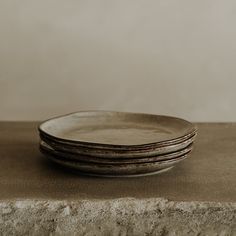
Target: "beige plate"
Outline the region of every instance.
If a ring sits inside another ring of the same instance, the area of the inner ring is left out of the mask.
[[[149,163],[129,164],[114,165],[96,164],[82,162],[74,161],[63,160],[55,155],[47,153],[44,153],[50,160],[62,166],[70,168],[78,171],[88,175],[94,175],[108,177],[132,177],[150,175],[155,174],[171,169],[174,165],[183,160],[187,158],[187,155],[185,155],[169,160],[162,161]]]
[[[196,133],[196,129],[193,124],[185,120],[173,117],[136,113],[93,111],[89,111],[87,112],[80,112],[74,113],[49,120],[41,124],[39,128],[40,133],[56,141],[60,141],[69,142],[74,144],[85,145],[86,147],[90,147],[118,149],[133,149],[149,147],[153,145],[159,145],[175,143]]]
[[[190,144],[189,146],[182,150],[171,153],[155,156],[149,157],[135,158],[115,158],[113,159],[109,158],[105,158],[89,156],[75,154],[66,152],[58,151],[49,146],[48,144],[42,141],[40,143],[40,150],[44,153],[55,155],[59,158],[66,160],[72,160],[84,162],[98,163],[100,164],[104,163],[105,164],[111,164],[116,165],[114,164],[119,164],[130,163],[128,164],[135,163],[145,163],[150,162],[161,161],[175,158],[186,154],[193,150],[193,144]]]
[[[130,151],[126,150],[126,151],[106,149],[87,148],[60,142],[51,141],[43,136],[41,136],[41,139],[54,149],[60,152],[73,153],[71,154],[90,156],[94,157],[98,157],[110,159],[115,158],[137,158],[150,157],[169,153],[178,151],[184,149],[194,142],[194,140],[196,135],[193,136],[183,142],[167,146],[159,147],[153,147],[140,150],[134,150]]]

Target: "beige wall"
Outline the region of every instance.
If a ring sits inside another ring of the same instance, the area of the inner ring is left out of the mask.
[[[96,0],[92,1],[60,0],[20,0],[0,0],[0,120],[38,120],[61,114],[79,110],[98,109],[146,112],[179,116],[195,121],[236,121],[236,111],[235,107],[236,91],[236,1],[208,0],[194,1],[190,0],[106,1]]]

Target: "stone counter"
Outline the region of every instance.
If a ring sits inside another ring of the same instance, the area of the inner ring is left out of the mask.
[[[55,235],[69,235],[73,234],[82,235],[236,235],[236,123],[206,123],[198,124],[199,132],[194,150],[189,159],[184,161],[168,172],[153,176],[133,178],[99,178],[84,176],[69,172],[63,168],[57,166],[47,160],[38,150],[37,122],[0,122],[0,235]]]

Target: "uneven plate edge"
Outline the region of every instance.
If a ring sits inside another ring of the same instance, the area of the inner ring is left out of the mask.
[[[198,130],[196,125],[184,119],[172,116],[162,115],[144,113],[126,112],[113,111],[95,110],[89,110],[87,111],[82,111],[74,112],[67,114],[51,118],[42,122],[38,125],[38,129],[39,133],[43,133],[52,138],[52,139],[61,140],[62,142],[66,140],[66,141],[77,144],[79,143],[83,145],[94,145],[103,147],[112,148],[121,148],[131,147],[136,148],[148,146],[152,145],[156,145],[159,143],[163,143],[161,142],[157,142],[138,145],[121,145],[107,144],[97,143],[82,141],[78,141],[67,139],[62,139],[60,138],[47,133],[41,128],[45,123],[51,121],[55,119],[61,118],[80,113],[94,113],[98,112],[103,113],[112,113],[132,115],[138,115],[157,116],[162,117],[171,118],[183,121],[187,123],[192,126],[192,127],[191,131],[187,134],[183,136],[165,141],[163,142],[168,142],[175,141],[178,139],[184,138],[186,136],[197,133]]]

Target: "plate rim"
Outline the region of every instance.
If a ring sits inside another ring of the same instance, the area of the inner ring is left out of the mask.
[[[46,139],[41,138],[41,140],[48,144],[50,146],[54,149],[58,151],[66,152],[71,153],[77,155],[85,155],[95,157],[93,156],[98,157],[111,159],[118,158],[135,158],[144,157],[142,156],[150,157],[163,154],[177,151],[187,147],[189,144],[194,143],[196,136],[196,135],[182,142],[162,147],[157,147],[150,149],[137,150],[129,151],[131,150],[122,151],[114,150],[110,150],[98,149],[100,150],[94,149],[89,149],[85,148],[81,149],[80,147],[72,147],[69,145],[62,144],[53,142]]]
[[[52,153],[52,154],[57,156],[63,160],[85,162],[92,163],[96,164],[96,163],[100,164],[104,163],[105,164],[110,164],[114,165],[121,164],[143,163],[156,162],[160,161],[169,160],[192,152],[194,148],[194,144],[193,142],[188,145],[188,146],[181,149],[173,152],[169,152],[152,156],[145,156],[134,158],[127,156],[127,158],[118,157],[114,158],[101,157],[97,157],[86,155],[82,155],[69,152],[56,150],[47,143],[45,141],[41,140],[39,144],[39,150],[43,153]],[[84,157],[79,160],[76,156],[80,156]],[[94,158],[96,158],[96,160],[91,160],[93,161],[89,160]],[[104,162],[99,162],[99,160],[101,160]],[[116,161],[113,159],[117,159]],[[148,160],[144,159],[149,159],[149,162]],[[63,155],[64,153],[65,157]],[[88,161],[86,159],[87,157]]]
[[[65,163],[69,163],[77,167],[77,166],[81,165],[89,167],[87,166],[89,166],[93,168],[107,168],[114,167],[119,169],[120,168],[130,167],[135,168],[138,166],[145,167],[156,165],[160,166],[163,165],[173,165],[186,159],[189,158],[190,155],[192,151],[190,151],[186,153],[171,159],[167,160],[156,161],[143,163],[132,163],[128,164],[128,163],[113,165],[114,164],[95,163],[89,163],[73,160],[63,160],[59,158],[58,157],[57,155],[48,153],[45,152],[44,154],[42,153],[44,156],[50,159],[57,160],[58,162]]]

